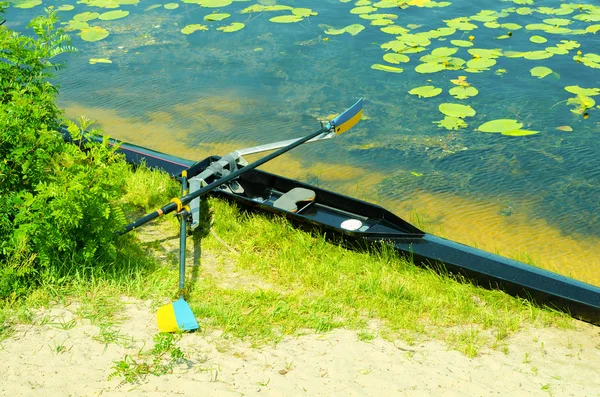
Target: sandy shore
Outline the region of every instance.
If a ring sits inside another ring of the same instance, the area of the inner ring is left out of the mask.
[[[119,344],[97,341],[101,328],[76,317],[76,304],[65,308],[57,307],[39,312],[38,317],[47,319],[43,325],[20,326],[12,336],[0,343],[0,396],[175,396],[388,396],[480,396],[499,395],[522,396],[600,396],[600,328],[581,324],[575,330],[527,329],[510,338],[507,352],[489,350],[472,359],[449,349],[441,341],[428,341],[413,345],[376,338],[370,341],[360,341],[354,331],[340,329],[326,334],[310,334],[286,339],[275,346],[255,348],[244,342],[202,333],[187,334],[177,343],[188,359],[170,374],[157,377],[150,375],[137,384],[122,384],[118,378],[108,379],[115,361],[122,360],[126,354],[134,355],[141,348],[149,349],[157,330],[149,303],[128,300],[125,306],[123,321],[112,329],[119,331]]]

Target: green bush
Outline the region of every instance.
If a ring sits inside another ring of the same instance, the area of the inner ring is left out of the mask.
[[[89,126],[85,121],[81,127],[65,120],[55,103],[58,88],[48,81],[54,71],[64,66],[53,61],[58,55],[74,51],[67,36],[60,30],[55,29],[57,18],[55,11],[47,11],[47,15],[34,18],[28,26],[35,32],[35,37],[25,37],[0,25],[0,297],[16,293],[37,282],[46,274],[68,274],[77,266],[100,265],[114,261],[116,253],[114,231],[125,223],[124,215],[116,202],[121,195],[129,167],[107,145],[87,144],[84,149],[64,142],[59,131],[61,122],[69,124],[69,131],[77,136]]]

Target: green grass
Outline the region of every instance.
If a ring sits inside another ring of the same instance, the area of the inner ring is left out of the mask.
[[[187,274],[187,297],[204,333],[216,329],[224,331],[223,335],[244,338],[257,345],[276,342],[285,336],[309,332],[325,332],[342,327],[357,330],[357,340],[368,342],[378,336],[411,342],[428,338],[445,340],[449,346],[473,358],[484,347],[507,350],[506,339],[525,325],[569,327],[573,321],[565,315],[538,307],[500,292],[482,289],[460,279],[418,267],[398,257],[389,246],[384,245],[368,252],[351,251],[320,236],[298,230],[282,218],[245,213],[223,201],[211,198],[204,203],[204,229],[196,232],[196,243],[203,253],[198,266]],[[22,300],[4,303],[0,310],[0,339],[9,336],[13,324],[35,321],[32,309],[53,304],[80,303],[77,315],[103,327],[95,338],[105,343],[128,343],[127,337],[118,333],[113,326],[119,322],[122,309],[121,295],[145,300],[152,299],[157,307],[177,297],[177,245],[178,221],[173,217],[166,217],[139,230],[135,236],[121,237],[119,260],[110,266],[79,268],[66,274],[48,275],[45,284]],[[130,188],[123,201],[133,215],[142,213],[167,202],[177,191],[177,185],[165,176],[140,168],[132,177]],[[160,194],[151,198],[141,199],[146,189]],[[193,244],[188,244],[189,257],[194,249]],[[212,226],[214,235],[207,230]]]

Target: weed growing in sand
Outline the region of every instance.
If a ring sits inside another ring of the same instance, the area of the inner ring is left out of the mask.
[[[142,380],[149,374],[159,376],[171,373],[174,366],[185,359],[184,354],[175,344],[181,336],[176,334],[160,333],[154,336],[154,347],[150,350],[146,352],[140,351],[135,359],[132,355],[126,355],[123,360],[116,361],[113,366],[114,371],[109,376],[109,380],[117,377],[121,378],[123,383],[136,383]]]

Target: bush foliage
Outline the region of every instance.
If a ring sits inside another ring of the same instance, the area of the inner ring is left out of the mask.
[[[28,287],[49,275],[53,277],[72,271],[74,267],[101,264],[114,261],[116,253],[114,233],[125,221],[121,209],[115,202],[122,194],[128,167],[107,145],[87,144],[82,148],[64,142],[60,132],[61,124],[67,123],[70,132],[77,137],[89,126],[83,118],[80,126],[63,119],[62,113],[55,103],[58,88],[49,81],[55,71],[64,66],[54,60],[62,54],[74,51],[67,36],[60,30],[55,28],[57,17],[55,11],[47,11],[46,15],[33,19],[28,26],[35,34],[32,38],[14,32],[4,26],[0,26],[0,298],[25,292]]]

